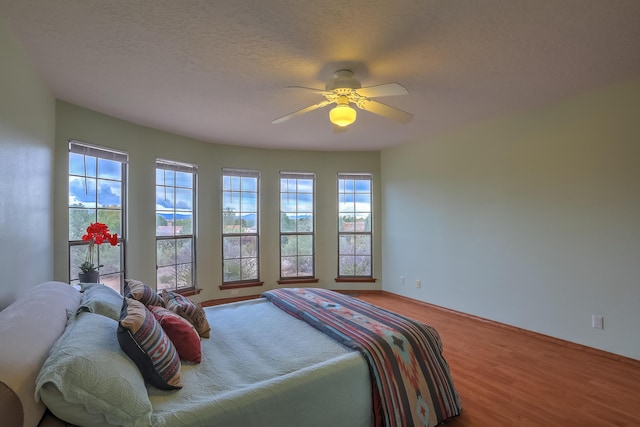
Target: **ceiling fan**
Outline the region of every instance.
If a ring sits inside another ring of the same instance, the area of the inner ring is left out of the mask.
[[[356,121],[356,110],[350,106],[353,104],[360,109],[403,123],[407,123],[413,118],[412,114],[371,99],[376,97],[405,95],[409,92],[401,85],[397,83],[391,83],[365,87],[361,87],[360,83],[354,76],[352,70],[342,69],[335,72],[332,78],[328,81],[324,90],[298,86],[289,86],[285,88],[301,89],[313,92],[324,96],[325,100],[271,121],[274,125],[288,120],[294,116],[321,108],[333,103],[337,104],[330,112],[330,121],[342,129]]]

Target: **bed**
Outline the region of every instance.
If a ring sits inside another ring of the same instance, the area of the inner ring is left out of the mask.
[[[21,307],[28,302],[39,308],[41,317],[58,320],[31,324],[42,332],[44,324],[57,323],[48,340],[41,340],[40,356],[18,367],[15,355],[20,352],[16,347],[12,361],[5,362],[5,336],[9,327],[1,331],[3,368],[0,372],[1,383],[8,392],[0,394],[0,399],[9,402],[5,395],[20,402],[21,413],[10,418],[15,425],[32,426],[60,421],[79,426],[110,426],[115,425],[176,427],[181,426],[348,426],[401,425],[414,415],[414,425],[435,425],[460,414],[460,402],[442,355],[442,346],[435,330],[428,329],[433,344],[424,360],[431,378],[423,379],[414,359],[405,366],[414,366],[404,373],[405,383],[392,380],[404,364],[391,363],[389,354],[384,354],[385,338],[368,349],[381,355],[378,364],[389,365],[390,381],[371,367],[377,362],[347,336],[349,328],[362,335],[364,330],[356,323],[380,325],[375,317],[393,314],[344,295],[320,289],[275,290],[253,300],[204,308],[211,336],[201,340],[201,359],[199,363],[181,363],[181,389],[162,390],[146,383],[135,363],[124,352],[116,337],[122,297],[98,284],[93,291],[81,293],[66,284],[50,282],[36,287],[32,293],[11,305]],[[417,399],[404,403],[385,387],[385,380],[395,388],[421,389]],[[348,312],[352,319],[342,327],[337,323],[323,323],[321,318],[330,316]],[[19,310],[9,308],[0,313],[0,320],[25,324],[16,314]],[[396,414],[405,412],[403,405],[415,406],[404,419]],[[31,333],[22,329],[19,335],[27,338]],[[4,408],[16,408],[9,403]]]

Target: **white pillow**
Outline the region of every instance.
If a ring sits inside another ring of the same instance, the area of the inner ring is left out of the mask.
[[[36,380],[36,397],[40,397],[55,416],[74,425],[95,427],[116,425],[129,426],[150,426],[152,408],[144,381],[137,367],[121,349],[116,336],[118,322],[105,316],[89,312],[80,312],[77,316],[70,319],[66,330],[52,349]]]

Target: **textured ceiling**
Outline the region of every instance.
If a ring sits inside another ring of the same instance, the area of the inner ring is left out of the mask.
[[[393,0],[237,0],[231,1],[133,0],[0,0],[0,19],[21,44],[57,98],[136,123],[211,142],[273,148],[328,150],[375,150],[418,139],[424,139],[477,120],[538,107],[590,89],[640,76],[640,0]],[[406,96],[379,98],[383,102],[415,114],[413,121],[403,125],[361,110],[355,123],[346,132],[334,133],[328,118],[329,106],[273,126],[271,120],[321,100],[319,95],[282,87],[289,85],[323,88],[327,80],[338,68],[351,68],[364,86],[398,81],[411,92]]]

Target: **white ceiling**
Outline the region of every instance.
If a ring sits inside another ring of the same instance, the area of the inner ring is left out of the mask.
[[[21,44],[57,98],[136,123],[211,142],[273,148],[315,150],[376,150],[438,134],[477,120],[538,107],[590,89],[640,76],[640,0],[225,0],[0,0],[0,18]],[[378,99],[416,115],[410,124],[400,124],[359,109],[357,122],[345,132],[335,134],[328,120],[329,106],[273,126],[271,120],[321,100],[320,95],[282,88],[290,84],[322,89],[335,70],[351,68],[364,86],[397,82],[408,88],[410,95]]]

